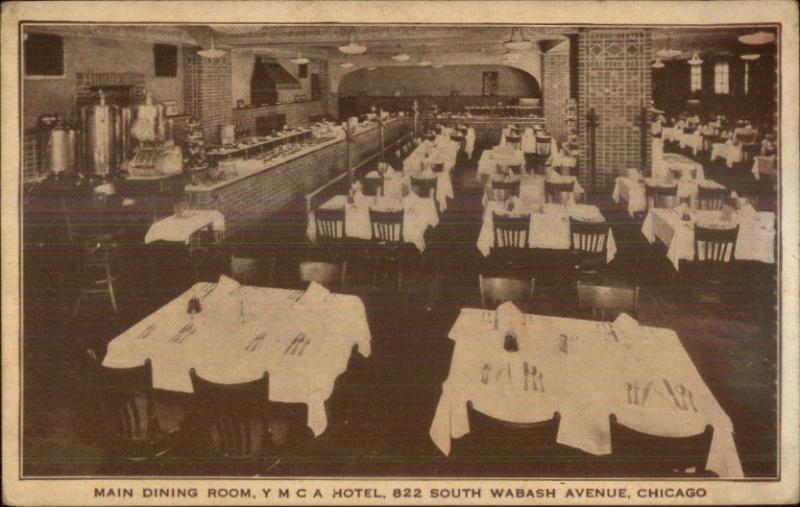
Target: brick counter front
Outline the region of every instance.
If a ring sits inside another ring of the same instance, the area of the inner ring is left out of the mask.
[[[261,223],[271,215],[314,189],[319,187],[346,170],[346,142],[342,139],[325,144],[313,151],[251,175],[208,190],[194,189],[187,190],[187,196],[193,208],[218,210],[226,217],[226,236],[234,234],[248,226]],[[351,149],[352,164],[356,167],[379,154],[379,134],[376,126],[355,135]],[[409,131],[410,125],[408,120],[394,120],[385,127],[385,140],[386,146]]]

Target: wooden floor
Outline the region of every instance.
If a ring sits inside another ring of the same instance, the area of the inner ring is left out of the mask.
[[[373,336],[373,355],[357,361],[339,380],[330,403],[329,427],[323,435],[290,455],[265,461],[257,473],[267,476],[442,476],[456,473],[432,443],[427,434],[449,365],[453,345],[445,336],[463,306],[479,306],[478,274],[486,265],[475,246],[481,221],[480,188],[474,177],[480,146],[473,161],[460,159],[454,178],[456,196],[429,241],[429,247],[403,298],[390,289],[369,289],[365,278],[355,277],[353,291],[364,299]],[[734,423],[737,446],[746,476],[773,476],[777,473],[776,432],[777,353],[775,299],[775,266],[752,265],[749,281],[773,296],[754,303],[745,291],[737,308],[696,308],[686,297],[661,246],[648,244],[640,233],[641,219],[633,219],[607,195],[589,196],[588,202],[598,205],[612,225],[619,252],[609,267],[609,276],[641,287],[640,320],[643,324],[675,329],[698,370]],[[121,464],[111,460],[83,424],[92,387],[82,383],[82,348],[87,344],[103,344],[186,288],[165,265],[156,270],[141,269],[119,288],[123,311],[117,319],[105,318],[105,307],[66,323],[74,297],[71,292],[37,288],[31,280],[25,294],[24,382],[24,475],[163,474],[198,474],[197,464],[180,454],[151,463]],[[297,201],[264,226],[232,240],[235,246],[278,257],[279,285],[293,283],[297,260],[306,254],[304,202]],[[537,276],[536,313],[566,316],[576,316],[575,292],[558,274],[564,253],[542,251],[537,261],[543,268]],[[706,176],[732,187],[740,186],[769,196],[771,182],[756,182],[744,167],[736,171],[707,163]],[[245,474],[238,464],[221,462],[203,472],[215,475]],[[530,476],[523,467],[487,470],[489,476]]]

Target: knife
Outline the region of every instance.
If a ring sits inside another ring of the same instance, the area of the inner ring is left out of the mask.
[[[662,378],[664,384],[666,388],[673,400],[673,401],[679,410],[682,410],[682,408],[676,397],[676,396],[670,384],[666,379]]]

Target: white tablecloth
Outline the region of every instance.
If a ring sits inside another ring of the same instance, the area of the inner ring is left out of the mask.
[[[695,157],[703,148],[703,136],[699,133],[681,133],[679,136],[679,144],[681,148],[687,147],[691,148]]]
[[[440,221],[433,199],[422,198],[413,193],[409,193],[401,202],[391,197],[368,197],[361,195],[357,195],[354,204],[347,204],[347,196],[341,195],[334,196],[320,207],[330,209],[345,208],[345,237],[368,240],[372,238],[371,224],[369,216],[369,209],[388,209],[402,206],[404,210],[403,233],[403,241],[414,244],[419,251],[424,251],[426,246],[424,235],[428,227],[436,227]],[[309,213],[307,229],[307,235],[311,242],[316,241],[316,227],[313,210]]]
[[[529,248],[570,250],[570,236],[569,217],[590,221],[604,221],[604,217],[596,206],[579,204],[568,206],[557,204],[543,204],[541,213],[535,212],[539,205],[530,206],[524,203],[519,199],[515,199],[515,213],[531,215],[529,235]],[[482,255],[488,256],[494,244],[494,236],[493,213],[505,213],[504,202],[489,201],[485,208],[481,230],[478,239],[477,246]],[[616,248],[613,233],[609,227],[607,246],[607,261],[610,262],[616,254]]]
[[[496,312],[463,308],[449,335],[455,344],[448,377],[442,387],[442,392],[429,433],[434,443],[446,456],[450,451],[452,438],[459,438],[470,432],[466,403],[471,402],[476,409],[498,419],[519,423],[528,423],[550,419],[557,410],[561,415],[557,442],[595,455],[610,454],[609,414],[615,414],[620,422],[639,431],[661,436],[680,437],[700,433],[708,423],[715,427],[707,468],[725,478],[742,478],[743,473],[733,437],[732,423],[700,376],[674,331],[640,326],[625,314],[612,325],[615,337],[598,322],[536,315],[524,315],[512,326],[518,338],[519,351],[510,353],[503,350],[503,337],[509,326],[501,321],[497,331],[493,330]],[[628,384],[636,386],[635,397]],[[535,368],[536,376],[525,373]],[[561,345],[566,340],[566,353]]]
[[[521,165],[524,172],[526,166],[525,161],[524,152],[520,150],[513,150],[513,151],[502,149],[495,149],[491,150],[484,150],[478,162],[478,169],[475,177],[479,180],[485,175],[491,176],[497,174],[497,164],[508,165]]]
[[[126,368],[142,365],[148,357],[152,363],[154,388],[179,392],[193,392],[189,371],[193,367],[202,378],[221,383],[238,383],[256,380],[269,371],[269,393],[265,393],[269,400],[277,402],[302,403],[308,405],[308,425],[317,436],[328,426],[324,403],[331,395],[337,377],[346,370],[353,345],[366,357],[370,355],[370,333],[363,302],[357,297],[332,293],[316,301],[295,301],[302,292],[279,289],[242,286],[223,275],[218,284],[199,283],[110,342],[103,365],[112,368]],[[285,352],[298,333],[304,333],[308,344],[294,354]],[[186,313],[188,301],[194,295],[201,298],[202,311],[192,317]],[[190,322],[194,331],[177,342],[172,339]],[[254,338],[263,334],[263,340],[255,346]]]
[[[451,174],[448,172],[435,173],[429,170],[403,173],[396,171],[386,174],[383,184],[384,195],[388,197],[400,198],[402,195],[402,187],[405,183],[410,189],[410,182],[412,175],[416,178],[437,178],[436,197],[437,202],[440,211],[444,212],[447,208],[447,199],[453,199],[454,197]],[[372,171],[364,177],[367,178],[379,179],[380,176],[377,171]]]
[[[145,236],[145,244],[160,240],[172,242],[180,242],[188,244],[192,234],[209,226],[216,232],[223,232],[225,229],[225,220],[223,215],[219,211],[213,210],[186,210],[186,216],[180,218],[176,215],[172,215],[156,222],[152,224]]]
[[[624,200],[628,205],[628,211],[631,216],[638,212],[644,212],[647,208],[645,184],[658,185],[653,179],[645,179],[642,181],[637,181],[629,177],[617,177],[612,195],[613,200],[617,203]],[[695,208],[698,206],[698,187],[724,189],[726,187],[712,180],[704,180],[700,181],[694,180],[681,180],[676,182],[677,186],[677,197],[680,199],[685,198],[689,199],[690,207]]]
[[[669,141],[678,142],[680,138],[680,134],[682,134],[682,129],[674,127],[662,127],[662,137],[663,141]]]
[[[719,158],[725,158],[727,167],[731,168],[734,164],[744,160],[743,155],[742,144],[733,144],[732,140],[729,140],[724,143],[713,143],[712,146],[710,159],[713,161]]]
[[[532,128],[528,127],[523,132],[521,139],[521,150],[525,153],[536,153],[536,139]],[[506,139],[510,129],[507,127],[502,129],[500,146],[505,147],[507,143]]]
[[[506,180],[501,177],[493,177],[486,185],[482,203],[484,207],[489,200],[488,196],[491,191],[492,181],[510,181],[520,180],[520,193],[519,197],[525,204],[541,203],[545,203],[545,181],[556,183],[574,183],[574,201],[580,201],[581,197],[585,192],[575,176],[564,176],[552,171],[547,176],[535,174],[523,174],[519,176],[513,176],[510,180]]]
[[[439,163],[443,163],[445,172],[451,172],[455,165],[459,148],[459,144],[448,139],[446,142],[434,143],[430,141],[424,141],[403,161],[403,172],[415,172],[434,164]]]
[[[691,220],[685,223],[676,211],[671,209],[653,209],[648,212],[642,227],[642,233],[651,244],[657,239],[668,247],[667,256],[675,269],[679,270],[679,260],[694,260],[694,223],[700,223],[701,227],[720,223],[721,211],[705,211],[695,210],[691,211]],[[768,263],[775,263],[774,243],[775,239],[775,214],[770,212],[758,212],[749,217],[739,213],[733,213],[732,222],[726,225],[732,227],[738,223],[740,227],[735,252],[735,260],[750,260]]]
[[[670,171],[680,171],[682,174],[682,179],[694,179],[701,180],[705,179],[703,167],[701,164],[682,155],[671,153],[661,154],[660,162],[657,164],[654,156],[653,177],[661,181],[669,176]]]

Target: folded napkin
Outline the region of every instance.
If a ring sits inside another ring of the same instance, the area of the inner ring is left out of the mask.
[[[689,211],[689,208],[685,202],[683,202],[674,208],[673,208],[675,212],[681,215]]]
[[[758,219],[760,214],[756,211],[750,203],[746,203],[739,209],[738,214],[741,216],[748,219]]]
[[[643,336],[643,332],[638,322],[628,314],[624,313],[620,313],[613,324],[613,328],[620,342],[626,344],[630,344],[631,342],[640,340]]]
[[[318,304],[324,302],[330,293],[330,291],[319,283],[312,281],[308,288],[298,301],[299,305]]]
[[[221,275],[219,280],[217,284],[217,291],[221,294],[227,294],[239,288],[240,284],[233,279],[225,275]]]
[[[504,333],[511,332],[518,337],[523,335],[522,334],[525,319],[524,315],[513,302],[509,301],[502,304],[497,308],[498,330]]]

